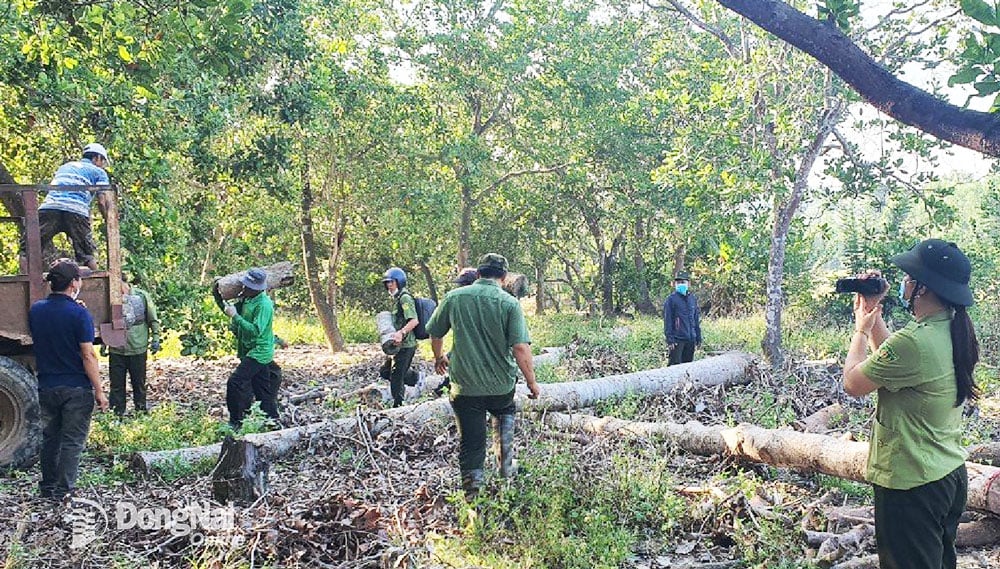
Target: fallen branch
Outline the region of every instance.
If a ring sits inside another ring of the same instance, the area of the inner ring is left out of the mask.
[[[602,399],[633,393],[641,395],[667,394],[679,386],[695,385],[704,387],[748,381],[748,370],[756,361],[753,355],[740,352],[731,352],[686,364],[583,381],[546,384],[541,385],[541,397],[536,400],[527,399],[527,386],[518,383],[514,402],[520,410],[537,411],[559,410],[593,405]],[[423,403],[374,412],[367,416],[318,422],[303,426],[245,436],[246,440],[254,444],[267,446],[269,458],[274,459],[289,451],[304,438],[322,429],[330,429],[337,433],[348,434],[364,429],[373,436],[395,421],[422,423],[433,420],[451,421],[452,417],[450,403],[444,399],[435,399]],[[131,467],[145,472],[164,464],[187,463],[218,456],[220,444],[163,451],[143,451],[132,454]]]

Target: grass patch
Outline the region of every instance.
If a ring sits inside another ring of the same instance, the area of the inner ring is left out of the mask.
[[[467,530],[462,540],[446,544],[435,552],[441,559],[460,566],[472,564],[488,568],[533,567],[555,567],[575,569],[620,567],[630,555],[642,536],[649,531],[668,533],[678,526],[686,511],[686,502],[674,493],[668,463],[661,456],[637,454],[630,450],[616,455],[610,464],[583,464],[561,444],[537,444],[523,460],[528,474],[500,484],[495,491],[460,509],[460,520]]]
[[[111,455],[146,450],[151,451],[166,450],[211,444],[222,439],[228,426],[207,415],[203,409],[182,410],[174,404],[168,402],[153,408],[150,412],[132,417],[119,417],[110,413],[95,415],[88,441],[88,447],[92,452]]]

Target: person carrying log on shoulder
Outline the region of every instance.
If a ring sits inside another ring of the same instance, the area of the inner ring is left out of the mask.
[[[230,319],[229,328],[235,336],[240,363],[227,382],[226,402],[230,417],[229,422],[233,430],[238,430],[254,399],[259,400],[261,409],[277,425],[279,418],[277,399],[280,382],[280,369],[274,361],[276,338],[273,332],[273,322],[274,310],[273,303],[267,293],[267,274],[263,269],[253,268],[240,278],[242,289],[235,304],[224,302],[216,286],[212,288],[216,301]]]

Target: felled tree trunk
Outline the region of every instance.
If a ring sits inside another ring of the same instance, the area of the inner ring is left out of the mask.
[[[267,267],[262,267],[267,274],[267,283],[268,289],[272,289],[286,287],[292,285],[294,281],[294,267],[291,262],[283,261]],[[246,275],[247,271],[239,272],[217,278],[214,282],[212,286],[218,289],[223,299],[228,300],[235,298],[242,289],[241,278]]]
[[[393,402],[390,387],[384,384],[374,384],[339,396],[345,400],[358,397],[371,406],[379,404],[387,406]],[[412,401],[418,399],[422,396],[439,388],[447,377],[433,374],[425,376],[423,384],[412,386],[405,386],[404,401]],[[535,368],[544,365],[554,365],[559,362],[564,352],[564,348],[559,347],[543,348],[543,353],[533,357],[533,364]],[[523,377],[519,370],[518,377]]]
[[[789,468],[805,472],[817,472],[860,482],[864,481],[868,448],[868,442],[849,441],[829,436],[782,429],[767,429],[748,424],[742,424],[732,428],[721,426],[705,426],[694,421],[685,424],[636,422],[607,417],[545,413],[545,423],[560,429],[647,437],[656,435],[668,438],[672,444],[695,454],[704,455],[725,454],[773,466]],[[1000,468],[967,462],[969,482],[967,507],[1000,515],[1000,485],[992,484],[993,479],[1000,477]]]
[[[221,503],[230,503],[250,505],[267,492],[269,464],[257,446],[245,440],[238,440],[228,435],[222,444],[221,456],[213,474],[212,490],[214,499]]]
[[[756,363],[753,355],[740,352],[732,352],[670,367],[575,382],[541,384],[541,398],[534,400],[528,399],[526,386],[518,383],[514,402],[520,410],[543,411],[589,406],[605,398],[629,394],[648,395],[667,394],[680,385],[712,386],[749,381],[748,368]],[[269,457],[275,458],[290,451],[301,439],[321,429],[331,429],[338,433],[351,434],[362,428],[375,435],[394,421],[421,423],[437,419],[451,420],[452,414],[448,400],[441,398],[418,404],[383,410],[372,414],[363,421],[355,418],[319,422],[304,426],[257,434],[246,435],[244,439],[254,444],[267,447]],[[131,461],[132,467],[138,470],[148,471],[161,465],[184,461],[188,462],[214,456],[219,453],[219,444],[173,450],[135,453]]]

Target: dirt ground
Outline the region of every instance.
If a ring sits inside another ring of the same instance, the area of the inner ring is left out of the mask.
[[[362,434],[350,437],[319,432],[295,452],[271,465],[268,494],[253,505],[227,510],[211,502],[211,476],[189,476],[170,483],[154,475],[132,482],[82,487],[73,503],[55,504],[35,497],[38,469],[0,476],[0,552],[7,556],[6,569],[18,567],[373,567],[446,567],[435,553],[435,544],[461,534],[457,502],[457,436],[452,423],[420,425],[397,424],[373,437]],[[853,505],[853,497],[821,486],[815,477],[761,466],[736,464],[724,457],[696,457],[665,449],[676,469],[672,477],[693,511],[703,512],[664,541],[644,544],[624,566],[647,569],[666,567],[740,567],[732,540],[725,537],[737,516],[750,521],[778,512],[805,530],[817,508]],[[867,404],[843,396],[835,363],[817,362],[795,366],[790,375],[798,379],[778,381],[764,373],[749,386],[683,391],[643,403],[632,419],[683,422],[693,419],[709,424],[734,421],[782,420],[791,408],[799,418],[837,401],[864,418]],[[344,354],[332,354],[320,347],[294,346],[276,355],[284,371],[282,426],[305,425],[329,416],[340,395],[377,380],[381,354],[375,346],[353,346]],[[150,361],[149,400],[153,405],[170,400],[181,406],[199,406],[221,421],[225,421],[224,382],[235,365],[233,357],[214,361],[154,358]],[[609,457],[629,443],[581,434],[554,433],[530,417],[521,417],[517,439],[520,450],[548,437],[567,441],[581,457]],[[569,347],[566,373],[589,377],[632,370],[616,354],[590,350],[585,358]],[[722,471],[749,471],[764,480],[758,495],[749,499],[723,488],[711,488],[710,480]],[[959,568],[1000,567],[1000,548],[962,550]],[[219,523],[195,528],[176,514],[194,504]],[[995,407],[984,405],[976,427],[996,433]],[[860,551],[840,560],[873,554],[872,538],[865,538]],[[817,554],[802,540],[800,551],[787,552],[791,559]],[[296,404],[290,402],[295,396],[318,391],[322,396]],[[839,428],[864,433],[864,421]],[[817,527],[808,528],[844,532],[850,525]],[[81,470],[93,469],[95,457],[86,457]],[[173,527],[157,523],[172,515]],[[363,415],[374,410],[358,407],[353,413]],[[421,369],[430,372],[429,362],[419,362]]]

